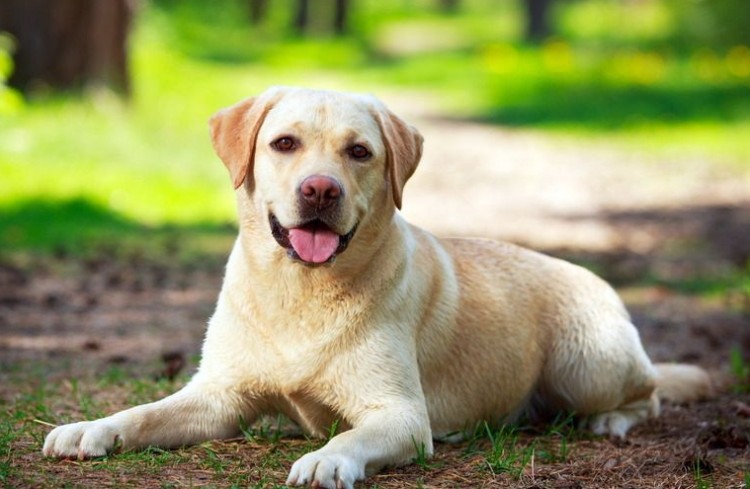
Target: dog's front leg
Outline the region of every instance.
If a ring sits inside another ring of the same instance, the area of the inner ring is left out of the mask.
[[[124,450],[154,447],[171,448],[198,443],[206,440],[231,437],[239,432],[239,421],[241,417],[250,422],[257,415],[255,409],[246,402],[241,395],[230,388],[225,388],[195,379],[180,391],[159,401],[134,407],[99,420],[74,423],[56,427],[46,438],[43,449],[44,456],[85,459],[105,455],[118,447]]]
[[[309,485],[331,489],[352,489],[355,481],[364,479],[366,474],[379,470],[382,466],[403,464],[413,460],[418,453],[428,456],[432,456],[432,440],[429,421],[424,403],[411,401],[387,405],[381,404],[366,413],[352,429],[336,436],[320,449],[305,455],[294,463],[287,481],[288,485]]]

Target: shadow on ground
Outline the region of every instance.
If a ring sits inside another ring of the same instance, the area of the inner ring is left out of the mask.
[[[717,205],[631,211],[613,211],[597,214],[566,217],[569,221],[598,221],[613,229],[621,238],[619,247],[603,252],[564,249],[546,250],[552,253],[589,266],[615,285],[620,286],[642,283],[658,283],[681,291],[699,293],[721,292],[725,288],[750,286],[750,204],[733,206]]]
[[[479,117],[480,121],[509,126],[568,125],[592,127],[601,129],[626,127],[633,124],[641,124],[645,121],[679,122],[694,121],[730,121],[747,119],[750,112],[750,101],[747,96],[747,87],[739,84],[722,86],[699,86],[682,88],[651,86],[613,86],[601,83],[570,85],[549,82],[543,84],[526,96],[518,96],[515,101],[508,102],[507,87],[502,86],[496,99],[505,101]]]
[[[236,233],[234,225],[217,223],[193,223],[186,225],[169,225],[153,226],[141,223],[111,210],[105,205],[82,198],[68,200],[28,199],[0,209],[0,249],[6,254],[31,253],[47,256],[82,258],[98,255],[111,255],[111,259],[117,260],[137,249],[140,253],[163,254],[165,259],[174,258],[177,251],[187,251],[208,255],[214,250],[204,242],[207,237],[230,238]]]

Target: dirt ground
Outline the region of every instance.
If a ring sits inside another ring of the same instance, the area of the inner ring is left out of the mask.
[[[427,468],[415,466],[390,470],[367,481],[366,487],[507,487],[597,488],[602,487],[745,487],[750,469],[750,396],[731,392],[729,359],[733,350],[750,357],[750,299],[745,290],[719,289],[709,296],[689,294],[690,286],[704,287],[747,266],[750,255],[750,179],[747,174],[717,169],[705,155],[663,151],[658,154],[568,140],[415,114],[412,120],[426,137],[424,161],[407,187],[403,212],[408,219],[440,235],[476,236],[509,240],[585,264],[613,282],[625,299],[653,360],[702,364],[726,390],[715,399],[686,406],[665,406],[662,416],[635,429],[625,443],[578,436],[564,460],[532,462],[515,478],[488,470],[482,457],[461,446],[437,444],[436,459]],[[48,382],[94,377],[114,364],[138,377],[171,376],[194,369],[205,324],[212,311],[223,273],[223,257],[211,257],[188,265],[132,254],[115,259],[103,253],[84,258],[4,259],[0,267],[0,397],[11,409],[25,387],[9,380],[32,366],[44,365]],[[53,487],[34,475],[41,463],[45,472],[79,487],[128,486],[70,470],[70,465],[41,459],[39,442],[46,428],[39,426],[36,437],[11,447],[24,453],[15,462],[25,474],[8,487]],[[256,461],[252,448],[239,441],[217,445],[250,468]],[[168,477],[179,486],[201,486],[200,480],[172,473]],[[162,487],[158,479],[145,479],[132,487]],[[532,443],[537,434],[524,431],[520,443]],[[288,467],[279,467],[276,482],[281,482]],[[213,479],[206,484],[225,488],[223,481]],[[232,240],[227,234],[227,253]]]

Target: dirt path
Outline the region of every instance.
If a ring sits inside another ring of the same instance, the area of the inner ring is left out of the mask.
[[[676,209],[717,207],[750,203],[750,172],[743,174],[719,168],[703,156],[676,151],[653,154],[628,148],[549,137],[543,134],[495,127],[476,123],[459,122],[416,115],[411,121],[425,136],[424,157],[417,172],[406,188],[404,213],[411,221],[442,235],[471,235],[509,239],[544,248],[580,248],[590,250],[606,250],[623,246],[641,252],[648,252],[659,246],[658,237],[645,232],[628,235],[619,232],[604,218],[614,213],[672,212]]]

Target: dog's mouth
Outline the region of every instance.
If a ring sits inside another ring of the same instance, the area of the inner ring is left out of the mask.
[[[309,265],[318,265],[333,262],[336,256],[344,251],[347,247],[357,229],[356,225],[346,235],[339,235],[334,231],[323,221],[319,219],[314,219],[296,227],[284,228],[272,213],[269,217],[272,235],[280,246],[286,249],[289,257]]]

